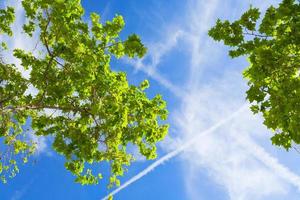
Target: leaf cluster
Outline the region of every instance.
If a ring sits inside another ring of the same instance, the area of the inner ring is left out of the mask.
[[[141,57],[146,53],[146,49],[137,35],[131,35],[124,41],[120,39],[120,34],[125,24],[122,16],[117,15],[110,21],[101,24],[99,15],[95,13],[90,14],[91,26],[83,20],[84,11],[79,0],[23,0],[22,4],[26,14],[26,22],[23,26],[23,31],[30,37],[38,34],[41,50],[38,55],[21,49],[14,49],[14,56],[21,61],[21,65],[26,69],[30,70],[30,77],[25,79],[14,64],[1,63],[0,68],[0,136],[6,145],[11,146],[16,155],[21,152],[30,155],[34,150],[34,144],[20,138],[20,135],[25,133],[24,124],[29,117],[31,121],[31,125],[36,136],[44,137],[49,136],[53,137],[53,149],[66,158],[65,168],[76,176],[76,182],[83,184],[96,184],[102,178],[102,174],[95,174],[90,166],[91,164],[108,162],[111,170],[110,179],[110,186],[119,185],[118,176],[122,176],[126,168],[135,158],[126,150],[129,144],[136,145],[139,149],[140,153],[148,159],[154,159],[156,155],[156,143],[164,138],[168,130],[168,125],[162,123],[167,117],[166,103],[159,94],[150,100],[144,90],[150,85],[146,79],[140,86],[129,85],[125,72],[111,71],[110,64],[112,57],[120,58],[126,56],[131,58]],[[0,10],[0,23],[1,33],[13,34],[9,27],[14,17],[12,8]],[[33,95],[27,92],[30,86],[37,89],[37,94]],[[3,168],[0,164],[0,175]]]
[[[233,22],[218,20],[215,26],[209,31],[209,35],[216,41],[222,41],[232,49],[228,53],[231,57],[248,56],[250,65],[244,72],[244,76],[248,81],[249,88],[247,92],[247,99],[252,103],[251,110],[255,113],[262,113],[264,120],[264,124],[269,128],[275,131],[275,135],[271,138],[273,144],[283,147],[288,150],[293,142],[300,145],[300,75],[299,77],[300,68],[300,2],[293,0],[283,0],[277,8],[270,6],[262,18],[260,23],[259,21],[261,13],[257,8],[251,8],[241,16],[241,18]]]

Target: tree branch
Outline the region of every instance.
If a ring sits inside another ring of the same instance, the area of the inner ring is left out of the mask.
[[[10,106],[2,109],[2,111],[9,111],[7,110],[15,111],[32,110],[50,109],[66,111],[71,111],[75,112],[86,113],[91,114],[86,110],[88,109],[81,109],[77,107],[66,107],[56,106],[38,105],[28,105],[26,106],[18,106],[16,107]]]
[[[263,35],[255,33],[253,31],[250,33],[245,29],[243,30],[246,31],[242,33],[245,35],[248,35],[262,38],[268,38],[272,36]]]

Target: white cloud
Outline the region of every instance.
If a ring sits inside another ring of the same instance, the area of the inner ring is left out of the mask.
[[[135,182],[142,178],[153,170],[167,161],[173,158],[184,151],[190,148],[198,141],[202,138],[209,134],[213,133],[215,131],[238,116],[246,107],[246,105],[244,105],[236,111],[231,114],[223,119],[220,120],[216,123],[199,134],[185,142],[177,146],[176,146],[174,150],[161,157],[139,173],[127,181],[118,188],[103,198],[103,200],[104,200],[108,199],[110,195],[114,195],[116,194],[130,185]]]
[[[21,1],[10,1],[6,0],[4,5],[8,5],[14,7],[15,11],[16,18],[14,24],[13,22],[12,28],[13,36],[9,37],[5,36],[6,37],[1,38],[6,41],[8,45],[8,51],[3,53],[3,57],[6,63],[14,63],[20,71],[25,79],[30,79],[30,69],[26,71],[21,64],[20,60],[13,56],[13,50],[17,48],[27,51],[33,52],[34,55],[38,55],[39,51],[41,51],[41,47],[38,45],[37,41],[39,41],[38,34],[34,34],[32,38],[27,36],[23,31],[22,27],[25,21],[25,12],[21,4]],[[31,131],[28,135],[29,139],[36,143],[37,146],[36,155],[46,152],[49,154],[47,151],[47,142],[45,137],[36,136]],[[30,94],[34,96],[39,92],[33,85],[29,85],[28,89],[26,90],[25,95]]]
[[[12,37],[8,37],[6,36],[2,38],[7,42],[8,46],[8,50],[7,52],[3,52],[3,57],[6,62],[16,64],[17,68],[22,72],[23,77],[27,78],[27,80],[30,76],[30,68],[29,70],[25,70],[21,64],[20,60],[14,57],[13,54],[13,50],[17,48],[32,52],[36,55],[37,55],[39,48],[38,44],[37,43],[38,39],[38,35],[34,34],[32,38],[27,36],[23,31],[22,27],[25,22],[25,12],[21,4],[21,1],[10,1],[6,0],[4,5],[8,5],[14,7],[15,11],[15,21],[12,25],[12,29],[13,35]],[[34,52],[32,51],[36,49]]]
[[[171,112],[171,116],[178,133],[180,133],[177,138],[172,138],[165,142],[167,151],[171,150],[170,144],[175,150],[155,162],[115,191],[118,192],[144,176],[163,162],[175,156],[182,147],[187,145],[192,140],[197,140],[194,145],[182,154],[181,158],[184,163],[184,178],[190,199],[198,199],[201,195],[196,183],[201,177],[201,172],[206,171],[213,182],[226,190],[229,199],[263,199],[275,197],[282,198],[291,198],[300,191],[300,177],[282,164],[283,158],[276,156],[275,147],[269,148],[270,144],[269,138],[270,133],[262,124],[262,120],[259,116],[255,116],[248,110],[239,115],[239,117],[216,132],[201,137],[197,135],[211,125],[228,116],[240,105],[244,104],[246,85],[241,76],[241,69],[247,65],[244,61],[233,61],[228,58],[226,50],[222,45],[214,43],[207,35],[208,30],[213,24],[217,17],[234,18],[240,16],[241,12],[249,8],[250,3],[235,0],[229,1],[204,1],[190,0],[186,18],[186,25],[179,27],[180,39],[189,47],[190,59],[186,64],[189,68],[189,80],[186,86],[187,90],[183,92],[178,96],[182,101],[181,108]],[[155,67],[145,65],[143,60],[133,64],[148,74],[160,83],[174,93],[182,88],[170,83],[164,84],[165,77],[155,78],[156,74],[159,74],[158,64],[168,52],[182,44],[175,41],[167,51],[162,51],[161,55],[152,56],[156,58]],[[264,2],[253,0],[252,5],[265,9],[268,5],[279,1]],[[147,70],[152,70],[156,73],[148,73]],[[264,148],[258,144],[265,144]],[[166,40],[163,38],[161,44]]]
[[[25,23],[25,12],[21,4],[21,1],[9,1],[5,0],[5,5],[12,6],[15,10],[15,21],[12,25],[12,29],[13,35],[12,37],[5,36],[1,39],[5,41],[6,41],[8,45],[8,51],[5,51],[1,52],[3,55],[4,61],[7,63],[11,63],[15,64],[18,69],[22,74],[24,78],[29,79],[30,75],[31,69],[26,70],[21,64],[20,60],[13,56],[13,50],[16,49],[22,49],[29,52],[33,53],[33,55],[37,56],[42,53],[42,48],[39,43],[39,36],[36,31],[31,38],[26,34],[24,32],[22,28],[24,23]],[[26,95],[30,94],[33,96],[37,95],[38,91],[39,90],[32,85],[29,85],[29,86],[25,93]]]
[[[150,57],[151,63],[150,68],[154,68],[154,69],[161,63],[161,59],[176,46],[177,46],[179,40],[183,35],[183,34],[182,30],[177,28],[178,27],[169,27],[169,29],[165,31],[166,35],[165,33],[166,38],[162,39],[166,42],[162,43],[161,42],[157,43],[150,43],[148,46],[148,56]],[[144,58],[147,59],[147,58],[148,57]]]
[[[35,154],[37,156],[43,153],[46,153],[47,155],[51,155],[51,153],[48,149],[47,140],[45,136],[38,136],[32,132],[31,131],[28,135],[30,141],[31,141],[36,145],[36,149]]]
[[[182,159],[187,163],[185,168],[189,176],[185,177],[186,186],[192,195],[190,199],[198,199],[196,181],[200,181],[194,176],[200,175],[199,171],[206,169],[210,176],[212,181],[225,188],[228,193],[230,199],[261,199],[269,197],[273,195],[285,195],[292,192],[293,186],[300,189],[300,181],[299,177],[284,166],[275,157],[268,153],[253,140],[252,137],[263,140],[268,140],[268,132],[262,125],[262,120],[248,111],[244,113],[232,123],[213,134],[201,138],[187,153],[183,154]],[[193,21],[190,25],[192,27],[188,33],[192,52],[189,84],[186,88],[190,88],[189,93],[183,101],[181,110],[177,111],[174,118],[182,135],[182,141],[186,141],[198,134],[200,130],[205,129],[208,125],[221,119],[229,115],[232,110],[243,103],[245,96],[245,90],[246,86],[244,81],[241,77],[239,68],[234,69],[227,66],[230,61],[224,57],[226,50],[219,45],[219,49],[215,49],[217,46],[211,42],[207,35],[208,28],[213,26],[211,19],[215,19],[218,14],[223,13],[228,17],[235,15],[240,15],[240,13],[230,12],[232,7],[228,10],[224,9],[224,2],[212,1],[204,3],[204,1],[191,1],[191,6],[188,13],[192,13],[190,18],[186,21]],[[210,70],[217,70],[223,72],[221,76],[217,73],[211,75],[211,77],[205,77],[205,73]],[[236,3],[235,7],[247,7],[244,3],[240,3],[236,1],[230,1]],[[216,66],[211,67],[210,62],[213,62]],[[240,62],[236,65],[245,65]],[[200,76],[202,80],[198,80]],[[207,79],[207,83],[203,80]]]
[[[146,44],[148,47],[148,52],[145,58],[141,59],[125,59],[124,61],[131,65],[137,70],[143,71],[146,75],[150,76],[151,78],[155,80],[163,86],[168,89],[175,95],[179,98],[181,98],[185,96],[186,95],[183,89],[184,88],[179,87],[175,85],[166,78],[164,77],[159,73],[158,74],[156,69],[160,63],[163,56],[170,52],[174,47],[178,45],[178,40],[183,36],[183,32],[180,29],[172,27],[168,30],[165,32],[170,34],[166,34],[166,37],[162,39],[165,42],[161,43]],[[149,63],[145,61],[150,60]]]
[[[299,177],[284,166],[255,142],[251,138],[253,133],[257,134],[262,133],[268,135],[262,126],[259,118],[253,117],[251,113],[248,111],[242,113],[233,121],[212,134],[207,135],[198,139],[197,143],[181,156],[186,164],[185,169],[188,175],[184,178],[188,188],[191,193],[197,194],[197,184],[194,183],[198,181],[197,174],[201,177],[199,172],[205,169],[209,174],[212,181],[226,189],[231,199],[261,199],[270,195],[279,194],[283,195],[289,192],[292,185],[299,189],[300,183]],[[241,100],[230,97],[234,90],[229,87],[223,91],[219,89],[219,83],[207,89],[200,89],[199,92],[193,92],[194,96],[183,106],[181,113],[186,113],[185,118],[180,115],[177,116],[178,121],[183,121],[179,126],[181,129],[183,142],[195,137],[213,121],[217,121],[223,116],[227,116],[230,112],[230,107],[234,107],[241,104]],[[230,82],[232,79],[232,75],[226,86],[224,81],[220,81],[222,87],[231,86]],[[259,134],[259,138],[265,140],[269,139]],[[239,90],[237,85],[236,91]]]

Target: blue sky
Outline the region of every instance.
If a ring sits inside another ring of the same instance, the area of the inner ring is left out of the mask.
[[[138,33],[149,49],[147,56],[140,60],[113,60],[112,69],[127,71],[130,83],[138,84],[144,79],[149,79],[151,86],[147,91],[150,98],[160,92],[167,102],[170,113],[169,122],[171,126],[169,136],[159,144],[158,159],[155,163],[155,169],[148,168],[155,161],[147,161],[140,159],[130,167],[128,172],[121,180],[126,186],[115,195],[115,199],[147,200],[158,199],[186,200],[227,199],[235,200],[254,199],[299,199],[300,191],[300,171],[299,167],[300,155],[293,150],[289,152],[272,146],[269,140],[272,133],[264,127],[260,116],[255,116],[247,109],[238,110],[246,104],[245,95],[247,85],[241,74],[248,64],[246,58],[230,59],[227,54],[228,49],[221,44],[213,41],[207,35],[207,31],[214,23],[217,18],[236,20],[251,4],[264,10],[271,4],[276,5],[279,1],[243,0],[212,0],[208,1],[200,0],[152,0],[144,1],[132,0],[120,1],[114,0],[92,1],[84,0],[83,4],[87,13],[92,12],[100,13],[103,21],[111,19],[117,13],[123,15],[127,25],[121,35],[125,38],[129,33]],[[39,143],[39,152],[33,157],[36,161],[21,168],[20,174],[6,185],[0,185],[0,199],[7,200],[42,200],[53,199],[58,200],[79,199],[99,200],[115,190],[107,190],[105,181],[96,186],[80,186],[74,182],[74,177],[64,169],[64,159],[52,151],[48,139],[34,138]],[[9,42],[10,48],[32,49],[36,42],[24,38],[23,34],[17,34]],[[22,22],[22,10],[18,8],[18,18],[13,28],[17,32]],[[224,119],[223,123],[212,131],[202,133]],[[160,160],[164,155],[170,155],[162,164]],[[95,166],[100,170],[107,171],[106,166]],[[12,63],[15,58],[7,57]]]

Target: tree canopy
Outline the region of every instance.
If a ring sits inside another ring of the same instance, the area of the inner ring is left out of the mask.
[[[117,15],[110,21],[102,23],[98,14],[90,13],[90,23],[83,20],[84,10],[79,0],[22,0],[22,5],[26,14],[26,21],[21,30],[31,37],[38,35],[40,48],[38,54],[20,49],[13,49],[13,56],[20,60],[23,68],[30,71],[30,77],[24,77],[16,63],[9,63],[3,58],[0,63],[0,140],[5,146],[0,155],[0,174],[2,181],[6,181],[8,176],[13,177],[18,171],[18,164],[28,162],[28,157],[35,152],[36,146],[28,137],[28,131],[24,125],[27,121],[31,121],[31,126],[36,136],[51,136],[53,140],[53,149],[66,158],[65,167],[76,176],[76,182],[83,184],[97,184],[102,174],[95,174],[90,164],[105,162],[109,163],[111,173],[109,178],[110,186],[119,185],[118,176],[123,175],[126,166],[135,159],[128,151],[128,145],[134,145],[138,147],[140,153],[148,159],[154,159],[156,155],[156,143],[164,138],[168,130],[168,125],[163,122],[167,117],[166,103],[159,94],[152,99],[148,98],[144,90],[149,87],[149,83],[146,79],[139,86],[129,85],[125,72],[113,71],[110,66],[111,57],[120,58],[126,55],[130,58],[141,57],[146,53],[146,49],[137,35],[133,34],[123,41],[119,35],[125,24],[122,16]],[[15,15],[13,6],[0,9],[0,34],[11,36],[15,33],[11,29],[11,25],[14,21]],[[7,47],[6,41],[1,41],[2,51],[6,51]],[[37,89],[37,95],[27,92],[33,87]]]
[[[248,81],[249,88],[247,92],[247,99],[252,103],[251,110],[255,113],[262,113],[264,120],[264,124],[275,132],[271,139],[273,144],[283,147],[288,150],[293,143],[300,144],[300,51],[300,5],[299,1],[291,0],[283,0],[278,7],[270,6],[266,11],[262,19],[259,9],[252,7],[241,16],[241,18],[233,22],[217,20],[216,25],[209,31],[209,35],[216,41],[223,41],[225,45],[232,47],[228,54],[232,57],[247,56],[251,66],[244,70],[244,76]]]

